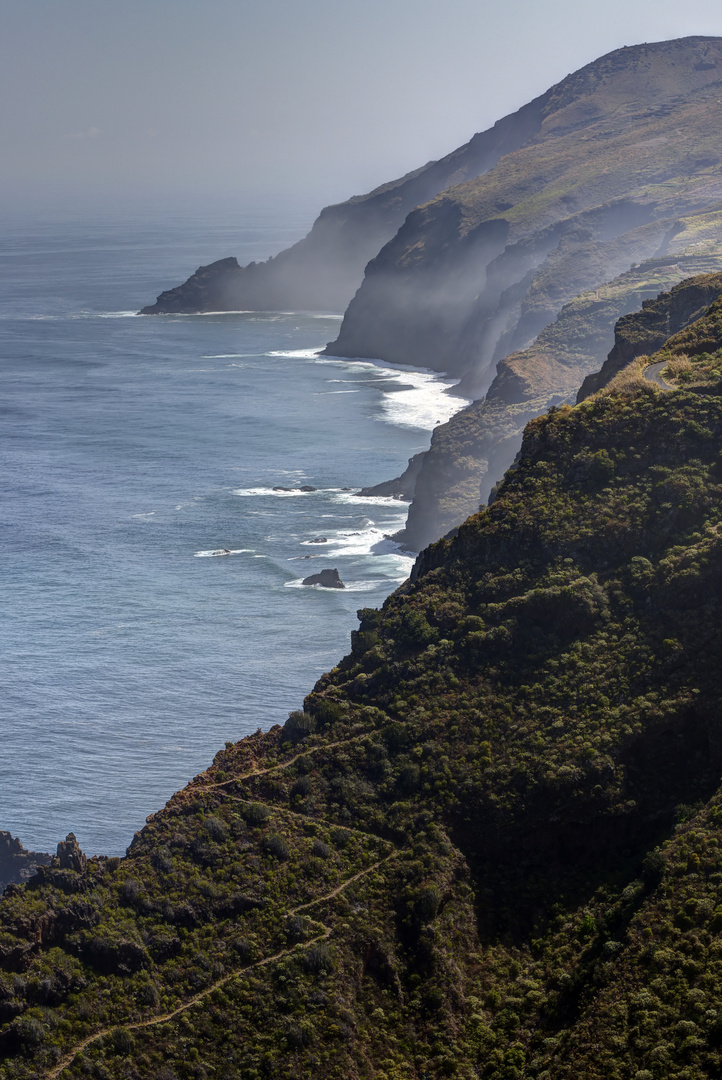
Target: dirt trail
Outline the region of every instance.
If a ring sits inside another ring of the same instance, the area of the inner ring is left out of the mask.
[[[122,1029],[131,1032],[145,1029],[171,1021],[235,978],[253,970],[267,965],[298,951],[299,945],[294,945],[263,959],[227,974],[205,989],[183,1003],[170,1012],[144,1020],[117,1024],[97,1031],[73,1047],[60,1061],[57,1065],[43,1075],[49,1080],[56,1080],[72,1063],[78,1054],[96,1041]],[[327,894],[289,909],[286,914],[293,915],[305,909],[332,899],[337,896],[354,883],[375,870],[396,856],[398,852],[394,851],[366,868],[356,873]],[[331,935],[332,929],[317,920],[311,920],[324,928],[322,933],[303,943],[302,947],[307,947],[326,939]]]
[[[76,1056],[96,1041],[122,1029],[129,1031],[137,1031],[171,1021],[178,1016],[239,975],[267,965],[297,951],[299,945],[294,945],[252,964],[229,973],[170,1012],[144,1020],[114,1025],[97,1031],[79,1043],[61,1059],[57,1065],[44,1074],[47,1080],[56,1080],[74,1060]],[[220,788],[239,781],[289,767],[302,757],[323,749],[330,749],[353,742],[368,736],[367,730],[349,738],[305,748],[288,760],[265,768],[256,768],[217,783],[192,785],[184,791],[190,794]],[[285,913],[289,916],[334,898],[355,882],[374,871],[397,855],[397,850],[347,879],[327,894],[290,909]],[[328,938],[332,931],[331,927],[324,926],[323,932],[302,945],[306,947]],[[293,813],[285,808],[273,807],[274,811]],[[225,793],[235,801],[249,801]],[[317,920],[311,920],[322,926]]]
[[[224,787],[230,784],[291,766],[302,757],[307,756],[321,750],[330,749],[354,742],[366,737],[371,733],[368,729],[358,734],[345,739],[333,742],[319,744],[302,750],[291,758],[283,762],[263,768],[255,768],[243,774],[238,774],[223,781],[213,783],[190,785],[182,792],[191,794]]]

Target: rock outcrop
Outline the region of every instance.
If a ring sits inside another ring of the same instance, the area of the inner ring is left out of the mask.
[[[81,850],[74,833],[69,833],[66,837],[66,841],[60,841],[57,846],[57,853],[52,862],[53,867],[66,870],[72,870],[76,872],[81,873],[85,871],[87,864],[87,858]]]
[[[557,404],[575,401],[580,380],[586,375],[578,400],[604,385],[635,356],[656,351],[670,335],[695,319],[722,291],[722,251],[668,257],[643,263],[603,287],[582,294],[564,308],[556,320],[540,334],[533,345],[502,360],[486,396],[453,416],[449,421],[434,430],[429,451],[419,455],[406,527],[396,538],[417,552],[461,523],[484,504],[519,452],[525,423]]]
[[[324,568],[319,572],[309,576],[303,579],[302,584],[311,586],[316,585],[324,588],[341,589],[345,588],[337,569]]]
[[[29,879],[35,872],[36,868],[41,865],[49,865],[52,857],[46,853],[40,853],[26,850],[20,840],[7,831],[0,830],[0,894],[7,885],[14,883],[19,883]]]

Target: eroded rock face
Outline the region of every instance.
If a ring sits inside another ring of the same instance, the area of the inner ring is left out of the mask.
[[[20,840],[7,831],[0,830],[0,893],[8,885],[12,883],[20,883],[31,877],[39,865],[48,865],[52,857],[46,853],[40,853],[26,850]]]
[[[341,580],[337,569],[332,569],[326,568],[317,573],[309,576],[303,579],[302,585],[318,585],[325,588],[343,589],[345,586]]]
[[[387,362],[429,366],[461,377],[464,394],[476,398],[487,389],[498,361],[528,345],[580,291],[601,286],[640,261],[673,252],[680,217],[705,211],[722,197],[722,153],[712,141],[722,122],[722,101],[714,88],[722,72],[722,39],[697,37],[618,49],[569,76],[532,103],[543,118],[540,126],[516,152],[506,154],[487,172],[443,192],[408,215],[402,227],[367,266],[363,283],[348,307],[338,338],[327,347],[329,355],[377,357]]]
[[[600,288],[577,296],[527,349],[512,354],[497,365],[497,373],[485,397],[473,403],[434,430],[430,450],[421,455],[406,527],[396,538],[418,552],[454,528],[486,503],[493,489],[513,463],[520,448],[524,424],[562,402],[580,401],[605,385],[636,356],[652,353],[676,332],[699,316],[722,292],[722,247],[719,252],[691,253],[647,261]]]
[[[57,863],[58,868],[73,870],[79,872],[84,872],[87,865],[87,858],[81,850],[74,834],[70,832],[66,837],[66,841],[59,841],[57,848],[57,854],[52,863]]]

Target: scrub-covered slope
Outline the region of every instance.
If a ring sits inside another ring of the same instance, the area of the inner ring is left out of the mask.
[[[411,581],[377,610],[363,610],[350,655],[322,680],[287,724],[220,750],[212,766],[151,819],[124,859],[84,859],[69,837],[56,864],[0,903],[0,1053],[5,1077],[202,1078],[498,1078],[713,1078],[722,1072],[722,792],[718,789],[722,755],[722,304],[704,318],[671,339],[660,359],[669,392],[646,380],[637,360],[594,398],[535,420],[526,429],[522,453],[493,504],[422,555]]]

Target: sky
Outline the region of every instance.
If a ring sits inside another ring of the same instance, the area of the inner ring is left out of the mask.
[[[196,0],[0,0],[2,31],[0,38],[0,199],[6,213],[16,206],[128,197],[257,200],[266,198],[307,200],[320,206],[363,192],[445,154],[591,60],[619,46],[697,34],[722,35],[722,5],[716,0],[519,0]]]

